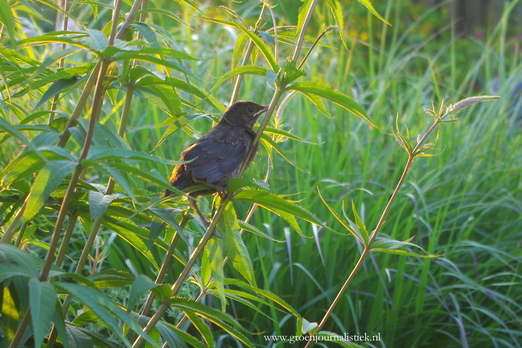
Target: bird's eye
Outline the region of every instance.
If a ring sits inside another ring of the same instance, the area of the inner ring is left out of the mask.
[[[248,109],[249,113],[253,113],[254,112],[254,108],[250,108]]]

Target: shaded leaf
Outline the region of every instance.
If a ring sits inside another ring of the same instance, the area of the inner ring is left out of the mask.
[[[96,191],[89,191],[88,197],[89,201],[89,209],[91,217],[94,221],[98,220],[105,213],[111,202],[120,196],[116,194],[110,195],[106,195],[100,192]]]
[[[175,297],[170,300],[171,305],[184,311],[189,310],[194,312],[201,317],[202,317],[220,327],[248,347],[253,348],[255,347],[240,330],[243,330],[239,323],[232,317],[228,314],[197,302],[181,298]]]
[[[48,282],[41,282],[35,278],[31,278],[28,283],[29,289],[30,311],[34,337],[34,343],[35,347],[39,347],[43,342],[45,336],[46,338],[50,325],[51,327],[51,319],[54,313],[56,300],[57,299],[54,287]]]
[[[98,290],[82,285],[69,283],[57,282],[53,286],[75,297],[94,312],[98,317],[123,343],[127,347],[131,347],[130,343],[124,335],[120,321],[124,322],[129,328],[138,334],[143,336],[146,340],[152,344],[156,344],[150,337],[150,336],[143,332],[141,326],[125,311],[119,307],[117,303],[108,298],[105,294]]]

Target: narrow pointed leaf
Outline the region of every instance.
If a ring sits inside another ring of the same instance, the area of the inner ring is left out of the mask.
[[[64,179],[72,172],[77,165],[76,162],[65,160],[59,160],[57,161],[48,162],[39,172],[32,186],[31,191],[27,199],[26,209],[24,210],[22,221],[28,221],[34,217],[42,207],[56,187],[61,184]]]
[[[388,25],[392,25],[384,19],[375,9],[372,4],[369,0],[357,0],[362,4],[375,16],[383,22]]]
[[[237,219],[236,213],[231,203],[227,205],[224,211],[222,220],[221,220],[224,225],[225,234],[223,236],[225,253],[229,258],[233,266],[248,282],[254,286],[256,285],[252,262],[248,250],[244,244],[239,233],[240,228]]]
[[[500,99],[500,97],[498,96],[489,96],[485,95],[487,96],[478,96],[466,98],[456,103],[449,106],[447,110],[448,115],[449,114],[453,114],[458,112],[467,107],[477,103],[487,101],[491,101],[496,99]]]
[[[220,219],[216,231],[220,238],[211,238],[205,247],[204,257],[202,259],[202,277],[204,284],[207,284],[213,276],[215,282],[221,304],[222,311],[226,311],[226,301],[224,285],[224,262],[223,264],[224,257],[223,236],[229,232],[224,229],[222,221]]]
[[[233,199],[245,201],[257,204],[262,207],[277,214],[289,222],[291,226],[295,228],[299,233],[303,233],[295,220],[295,217],[297,217],[320,226],[324,226],[313,214],[299,206],[285,200],[284,199],[269,192],[253,190],[246,190],[236,194]]]
[[[361,106],[350,97],[323,84],[310,82],[298,82],[300,83],[295,83],[287,87],[287,90],[293,90],[306,94],[313,94],[330,101],[342,107],[369,124],[375,128],[380,129],[369,117]]]
[[[29,294],[31,318],[33,329],[35,347],[40,347],[44,339],[47,335],[55,309],[56,298],[56,292],[53,286],[48,282],[41,282],[35,278],[31,278],[28,283],[29,287]]]

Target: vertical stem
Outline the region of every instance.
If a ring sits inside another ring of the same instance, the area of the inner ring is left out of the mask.
[[[232,105],[237,99],[242,81],[244,75],[237,76],[235,85],[231,96],[230,105]],[[253,41],[250,40],[247,45],[247,48],[244,56],[240,66],[243,66],[247,64],[252,52],[254,45]],[[259,16],[259,19],[256,25],[254,33],[257,33],[260,28],[262,24],[261,18],[262,19],[267,9],[267,7],[263,4],[261,12]]]
[[[162,282],[172,259],[173,254],[178,241],[180,237],[180,233],[176,231],[171,242],[169,247],[165,255],[165,258],[163,262],[159,272],[155,280],[155,283],[158,284]],[[141,315],[147,316],[150,309],[155,296],[151,291],[142,310]],[[180,223],[180,228],[183,229],[190,218],[188,215],[184,215]]]
[[[217,226],[218,221],[220,220],[226,206],[232,198],[227,194],[220,204],[216,212],[213,217],[212,221],[205,234],[200,241],[198,245],[194,250],[191,255],[184,268],[178,277],[175,283],[171,286],[172,296],[176,296],[195,263],[209,240],[213,236]],[[154,315],[152,316],[144,329],[144,333],[149,333],[155,326],[169,307],[171,303],[167,300],[162,302],[161,302]],[[132,348],[138,348],[142,346],[144,342],[144,338],[141,334],[133,343]]]
[[[444,116],[439,116],[418,141],[417,145],[408,153],[408,157],[402,174],[397,184],[384,209],[375,228],[371,233],[368,243],[364,248],[357,262],[325,314],[315,330],[317,333],[321,331],[329,317],[345,292],[371,250],[371,247],[385,222],[386,217],[401,188],[414,160],[423,144],[427,138],[440,123]],[[315,344],[315,340],[309,340],[305,346],[305,348],[311,347]]]
[[[302,31],[299,35],[298,41],[293,54],[292,59],[293,61],[297,61],[298,58],[305,38],[305,33],[313,14],[313,12],[318,1],[319,0],[313,0],[307,13],[305,19],[302,29]]]
[[[25,201],[22,206],[20,210],[18,211],[10,225],[5,233],[0,240],[1,243],[10,243],[10,242],[16,231],[16,228],[21,218],[22,217],[26,207],[26,201]]]
[[[9,344],[9,348],[19,348],[19,344],[26,330],[22,330],[18,329],[10,345]],[[27,310],[20,325],[20,327],[24,327],[24,328],[28,326],[31,318],[30,311],[28,308]]]

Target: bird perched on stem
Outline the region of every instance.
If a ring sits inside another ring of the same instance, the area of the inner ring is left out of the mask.
[[[191,206],[198,214],[204,223],[208,226],[208,222],[201,213],[194,198],[204,195],[224,192],[229,180],[239,176],[243,161],[248,166],[256,155],[258,146],[253,144],[255,133],[252,128],[260,115],[268,110],[268,106],[264,106],[248,101],[241,101],[233,104],[224,114],[220,121],[211,130],[181,153],[180,161],[189,161],[188,163],[178,164],[174,169],[170,178],[170,184],[178,190],[183,190],[189,187],[199,185],[206,185],[210,187],[197,190],[189,194],[189,202]],[[174,192],[166,190],[165,195],[169,195]]]

